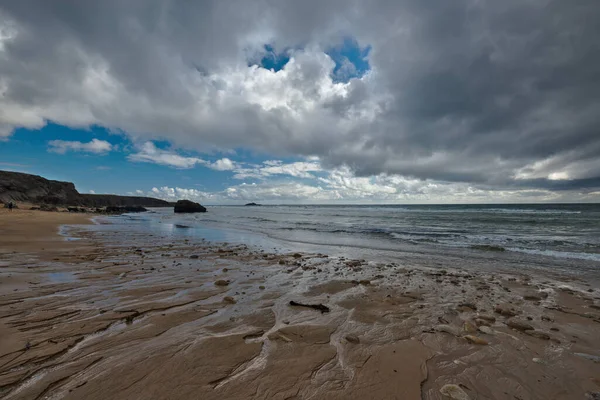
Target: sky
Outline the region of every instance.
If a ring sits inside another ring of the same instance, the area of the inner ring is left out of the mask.
[[[21,0],[0,2],[0,169],[38,174],[48,178],[74,182],[79,192],[145,195],[171,200],[185,198],[208,204],[241,204],[252,201],[267,204],[590,202],[600,202],[600,23],[600,5],[597,0],[560,1],[538,0],[370,0],[232,0],[228,1],[130,0],[78,1]]]

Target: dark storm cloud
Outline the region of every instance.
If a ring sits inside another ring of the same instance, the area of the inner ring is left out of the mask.
[[[463,182],[490,187],[539,188],[588,191],[600,187],[600,23],[600,5],[596,0],[566,1],[442,1],[438,0],[372,1],[127,1],[115,0],[102,2],[23,0],[0,3],[0,109],[0,131],[6,135],[16,126],[39,127],[45,118],[76,127],[97,124],[120,129],[137,139],[167,138],[176,146],[195,149],[248,147],[273,154],[319,156],[325,166],[349,165],[358,175],[393,174],[442,181]],[[323,53],[325,48],[338,45],[351,36],[361,47],[370,46],[369,60],[371,73],[349,82],[342,92],[335,82],[324,82],[335,66]],[[288,75],[267,76],[246,66],[249,59],[257,59],[267,42],[276,51],[304,48],[293,54],[295,62],[283,68]]]

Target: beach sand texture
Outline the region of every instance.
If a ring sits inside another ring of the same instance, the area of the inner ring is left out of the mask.
[[[245,246],[181,241],[151,245],[112,241],[89,232],[80,234],[80,240],[68,241],[57,234],[60,225],[89,223],[89,215],[0,209],[0,397],[7,399],[513,399],[596,399],[600,390],[600,289],[570,278],[563,281],[525,274],[495,274],[456,269],[408,268],[399,263],[386,264],[329,257],[323,254],[268,254]],[[327,307],[329,311],[289,305],[290,301]]]

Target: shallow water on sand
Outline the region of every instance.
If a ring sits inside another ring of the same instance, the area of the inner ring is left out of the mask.
[[[516,271],[536,273],[567,275],[596,282],[600,281],[600,205],[485,205],[451,206],[271,206],[251,207],[219,206],[209,208],[206,214],[174,214],[170,208],[154,209],[146,213],[96,218],[97,224],[87,228],[109,236],[129,237],[137,241],[180,240],[240,243],[270,251],[302,251],[382,261],[395,261],[401,259],[406,265],[462,267],[491,271]]]

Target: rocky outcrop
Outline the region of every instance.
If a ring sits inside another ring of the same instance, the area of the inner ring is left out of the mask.
[[[109,212],[125,212],[144,211],[143,207],[168,207],[169,203],[163,200],[145,197],[96,194],[80,194],[73,183],[49,180],[39,176],[16,172],[0,171],[0,202],[6,203],[11,202],[26,202],[36,204],[54,206],[80,206],[100,208],[107,207],[132,208],[130,209]]]
[[[79,205],[81,200],[80,195],[75,188],[74,183],[48,180],[39,176],[22,173],[4,171],[0,171],[0,201],[7,203],[11,201],[16,202],[25,202],[50,204]]]
[[[189,213],[206,212],[206,208],[199,204],[188,200],[180,200],[175,203],[174,208],[174,213]]]
[[[256,203],[253,202],[245,204],[245,206],[261,206],[261,204]]]
[[[130,196],[124,196],[105,194],[81,194],[85,205],[91,207],[114,207],[129,208],[160,207],[170,207],[169,203],[163,200],[148,197]],[[125,210],[128,212],[133,212],[135,211]]]

